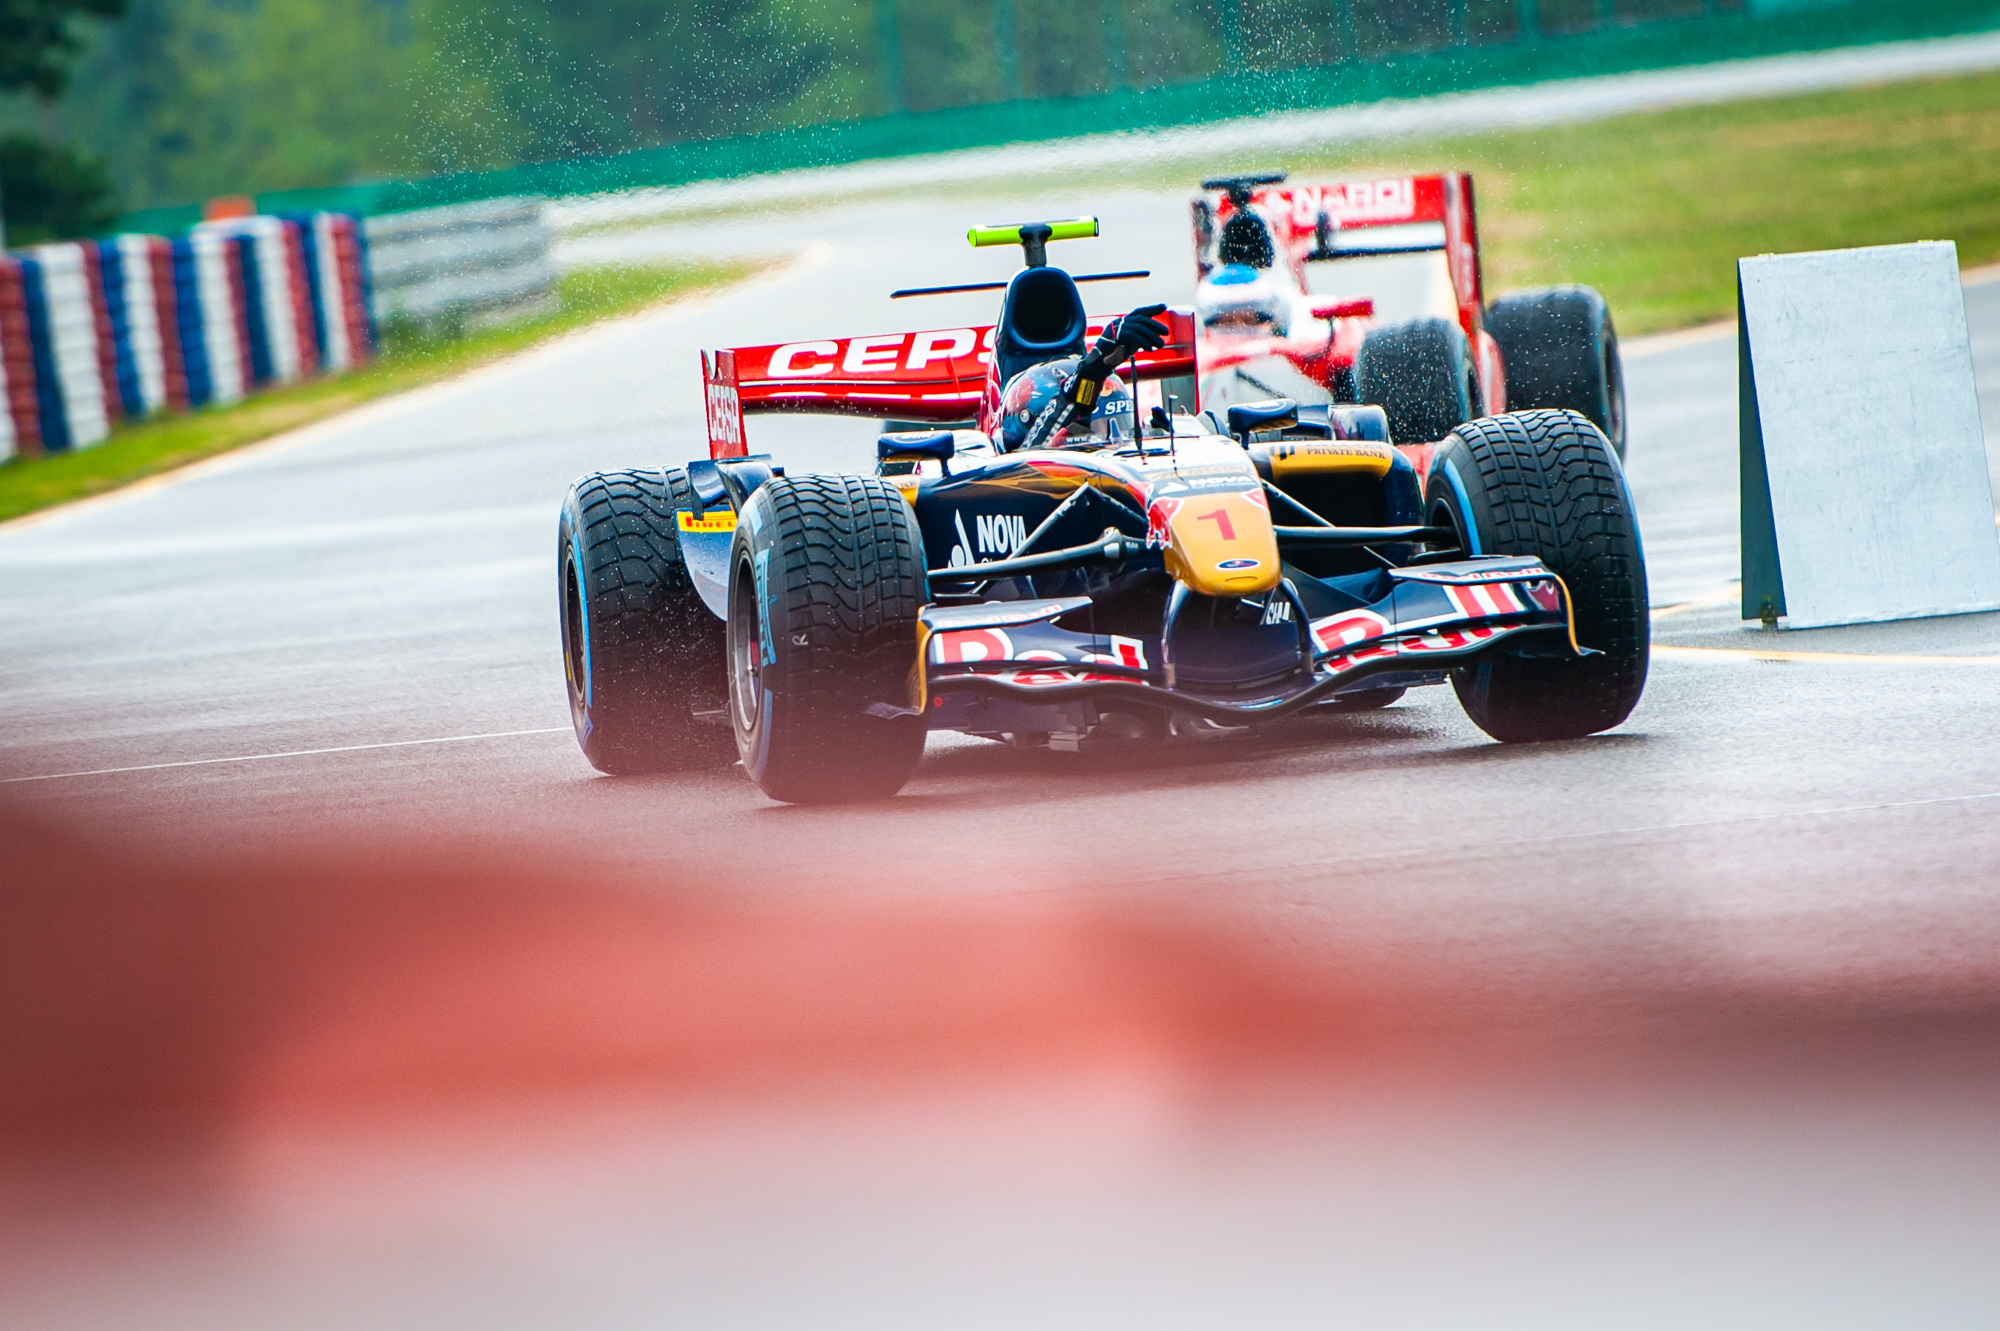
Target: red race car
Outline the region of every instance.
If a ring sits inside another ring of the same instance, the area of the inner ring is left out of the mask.
[[[1313,185],[1290,183],[1283,173],[1210,179],[1193,207],[1203,405],[1322,393],[1331,402],[1382,405],[1399,445],[1439,441],[1465,420],[1544,407],[1575,410],[1595,422],[1622,457],[1625,446],[1624,388],[1615,329],[1603,296],[1587,286],[1524,289],[1485,304],[1472,179],[1463,171]],[[1437,256],[1414,277],[1441,297],[1413,302],[1433,310],[1392,324],[1378,321],[1376,296],[1314,292],[1330,277],[1314,266],[1399,256]]]

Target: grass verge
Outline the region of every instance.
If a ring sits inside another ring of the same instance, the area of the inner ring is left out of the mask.
[[[1460,167],[1476,174],[1487,285],[1494,292],[1544,283],[1585,282],[1603,291],[1623,333],[1641,335],[1735,315],[1735,261],[1743,256],[1938,239],[1956,240],[1963,266],[2000,260],[2000,73],[1630,115],[1591,123],[1368,147],[1365,153],[1293,158],[1285,164],[1300,174]]]
[[[1191,190],[1203,175],[1281,165],[1302,177],[1464,168],[1477,176],[1487,284],[1493,293],[1543,283],[1584,282],[1602,289],[1628,337],[1730,317],[1735,309],[1735,259],[1747,255],[1934,239],[1954,239],[1967,267],[2000,258],[2000,72],[1638,114],[1575,125],[1253,155],[1184,165],[1178,183]],[[376,397],[434,381],[580,325],[743,277],[750,265],[586,269],[563,276],[551,313],[458,339],[403,343],[361,373],[267,392],[236,406],[130,424],[99,448],[0,465],[0,520],[108,489],[311,422]],[[1158,168],[1134,177],[1107,161],[1103,182],[1159,184]],[[1008,187],[997,181],[971,188],[982,196]],[[1046,183],[1023,178],[1016,190],[1047,189]]]
[[[635,312],[650,306],[740,280],[761,265],[717,262],[587,268],[560,275],[552,308],[517,322],[454,336],[391,335],[379,359],[352,374],[304,382],[263,392],[237,404],[123,424],[102,445],[36,458],[17,457],[0,464],[0,521],[108,490],[305,425],[377,398],[437,381],[601,319]]]
[[[1110,149],[1091,180],[1099,188],[1139,186],[1193,194],[1202,177],[1277,168],[1308,180],[1464,168],[1476,176],[1487,287],[1493,293],[1548,283],[1583,282],[1603,290],[1625,335],[1663,331],[1735,315],[1735,260],[1741,256],[1935,239],[1954,239],[1966,267],[2000,260],[2000,72],[1629,114],[1585,123],[1447,136],[1301,144],[1226,156],[1188,155],[1169,166],[1119,161]],[[946,187],[968,209],[1060,191],[1066,206],[1086,192],[1033,171]],[[732,210],[719,204],[670,219],[722,221]],[[837,195],[842,203],[899,194],[870,190]],[[790,205],[759,205],[758,214]]]

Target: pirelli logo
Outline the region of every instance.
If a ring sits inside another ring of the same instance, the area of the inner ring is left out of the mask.
[[[710,533],[732,533],[737,527],[737,516],[733,510],[722,509],[699,516],[685,509],[677,513],[678,529],[683,532]]]

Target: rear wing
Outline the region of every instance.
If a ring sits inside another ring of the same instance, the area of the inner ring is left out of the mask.
[[[996,326],[983,326],[809,341],[704,352],[702,358],[711,458],[747,455],[744,416],[765,413],[825,414],[944,423],[964,421],[980,414],[991,364]],[[1161,317],[1169,326],[1169,343],[1156,351],[1142,352],[1121,373],[1138,381],[1196,376],[1195,325],[1192,310],[1176,308]],[[1087,333],[1094,338],[1108,320],[1092,319]]]
[[[1472,178],[1467,172],[1446,173],[1319,184],[1286,183],[1265,185],[1249,190],[1251,202],[1274,226],[1276,242],[1289,248],[1292,258],[1307,262],[1379,255],[1444,251],[1462,325],[1468,337],[1476,337],[1482,324],[1483,288]],[[1197,266],[1208,264],[1208,232],[1236,208],[1226,191],[1215,202],[1205,197],[1196,203]]]

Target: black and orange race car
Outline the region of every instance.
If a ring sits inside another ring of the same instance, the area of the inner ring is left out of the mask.
[[[558,549],[561,627],[572,716],[585,754],[602,771],[631,774],[708,763],[733,750],[761,789],[781,801],[822,802],[889,796],[910,778],[932,729],[1055,748],[1218,735],[1314,710],[1381,708],[1413,687],[1451,682],[1476,724],[1506,742],[1583,736],[1621,723],[1642,692],[1649,657],[1645,573],[1631,497],[1616,453],[1593,422],[1575,412],[1544,410],[1466,421],[1441,442],[1399,446],[1379,405],[1305,405],[1283,398],[1202,411],[1193,312],[1152,305],[1110,321],[1089,318],[1073,276],[1046,261],[1049,241],[1097,233],[1094,218],[973,229],[973,244],[1020,243],[1027,264],[1006,283],[994,325],[797,341],[713,352],[703,357],[710,456],[674,466],[593,474],[574,483],[561,514]],[[791,475],[746,447],[745,418],[766,411],[894,418],[916,426],[879,435],[876,473]]]

